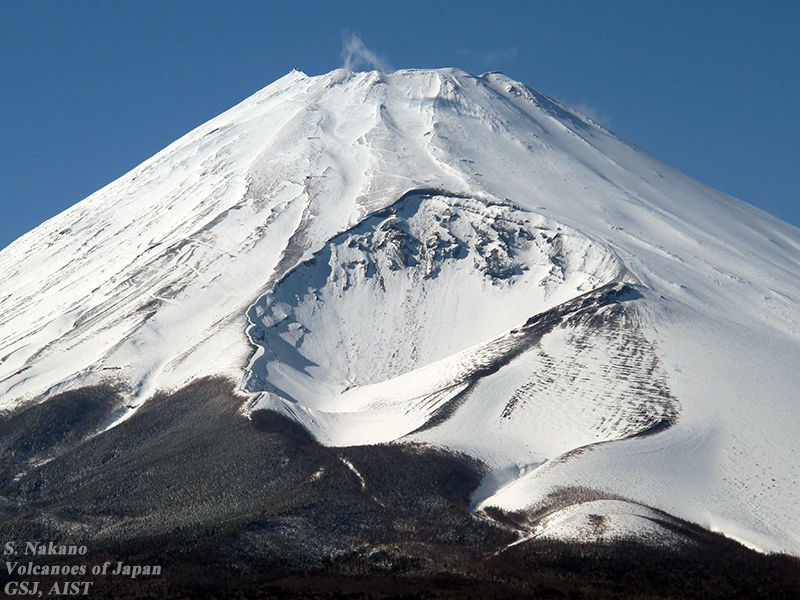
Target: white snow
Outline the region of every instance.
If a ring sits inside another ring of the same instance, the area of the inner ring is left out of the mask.
[[[350,461],[343,457],[341,457],[342,463],[355,475],[358,480],[362,490],[366,490],[366,482],[361,473],[357,469]]]
[[[595,499],[570,504],[562,508],[553,510],[542,517],[516,541],[512,543],[509,547],[537,538],[566,541],[607,543],[622,540],[637,539],[660,545],[680,545],[688,542],[668,526],[680,526],[680,523],[666,515],[650,508],[631,502],[614,499]]]
[[[72,388],[110,380],[123,387],[134,410],[154,394],[211,374],[234,378],[253,394],[246,410],[269,407],[295,418],[326,444],[341,445],[410,440],[469,453],[487,464],[490,472],[472,500],[477,510],[493,506],[509,511],[537,507],[555,491],[569,487],[602,491],[604,503],[562,510],[547,526],[553,535],[576,536],[602,522],[609,536],[648,531],[647,506],[708,527],[763,550],[800,554],[800,404],[800,230],[686,177],[567,108],[496,72],[477,77],[451,69],[361,73],[340,70],[316,78],[293,72],[195,130],[119,179],[0,251],[0,408],[8,410]],[[562,320],[534,336],[522,326],[528,319],[614,280],[628,282],[636,294],[620,302]]]

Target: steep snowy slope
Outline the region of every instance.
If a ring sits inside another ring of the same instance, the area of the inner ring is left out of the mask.
[[[398,440],[433,444],[472,455],[487,465],[487,476],[472,497],[476,513],[500,520],[512,514],[521,537],[670,536],[652,524],[664,513],[717,530],[760,549],[800,554],[800,451],[795,447],[800,426],[800,231],[681,175],[572,111],[498,73],[475,77],[457,70],[356,73],[341,70],[316,78],[295,71],[182,138],[128,174],[20,239],[0,254],[0,402],[5,410],[43,400],[59,391],[111,380],[123,389],[127,400],[104,427],[128,417],[157,390],[174,389],[205,375],[229,375],[249,394],[243,413],[267,407],[297,420],[328,445],[373,444]]]

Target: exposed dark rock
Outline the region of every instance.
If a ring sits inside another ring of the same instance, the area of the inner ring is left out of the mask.
[[[793,598],[800,587],[800,561],[786,556],[763,556],[706,531],[680,550],[632,545],[574,545],[537,541],[510,546],[523,517],[506,516],[504,523],[478,518],[469,512],[469,496],[481,479],[483,467],[472,460],[423,446],[399,445],[329,449],[318,444],[298,425],[274,413],[256,410],[249,421],[237,412],[241,403],[230,381],[201,380],[173,394],[156,396],[127,421],[99,435],[89,437],[119,400],[111,388],[94,388],[69,393],[1,420],[2,445],[30,457],[53,456],[15,481],[6,477],[0,491],[7,508],[0,535],[20,547],[31,540],[88,546],[86,557],[21,556],[37,565],[118,563],[162,566],[161,576],[93,576],[92,598]],[[39,577],[46,591],[58,577]],[[14,470],[6,449],[4,468]],[[0,575],[4,584],[10,577],[5,566]]]

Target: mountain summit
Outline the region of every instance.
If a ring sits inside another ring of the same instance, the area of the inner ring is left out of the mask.
[[[470,515],[512,533],[504,547],[538,539],[584,541],[643,540],[663,544],[682,543],[691,527],[723,534],[757,550],[800,555],[800,368],[800,230],[674,171],[584,116],[498,72],[477,77],[455,69],[357,73],[341,70],[317,77],[292,72],[174,143],[129,173],[14,242],[0,254],[0,403],[14,456],[5,462],[11,515],[43,497],[25,487],[43,469],[62,469],[82,451],[147,419],[157,429],[190,406],[166,401],[206,378],[224,378],[239,397],[235,424],[196,427],[209,440],[277,414],[327,448],[432,449],[471,460],[480,475],[466,490]],[[35,413],[89,389],[114,391],[87,423],[64,426],[57,445],[14,446]],[[366,494],[370,481],[349,456],[341,459]],[[131,453],[143,462],[150,446],[141,441]],[[177,516],[161,528],[186,527]]]

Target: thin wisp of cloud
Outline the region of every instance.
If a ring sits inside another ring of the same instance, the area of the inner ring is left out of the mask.
[[[343,68],[354,71],[364,67],[385,73],[392,72],[394,69],[386,60],[367,48],[357,33],[352,33],[348,36],[344,36],[341,55],[343,63]]]
[[[566,106],[578,113],[587,117],[596,123],[606,128],[611,127],[611,120],[610,116],[589,105],[582,103],[577,104],[570,104]]]

